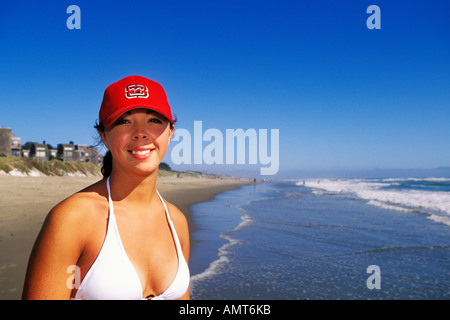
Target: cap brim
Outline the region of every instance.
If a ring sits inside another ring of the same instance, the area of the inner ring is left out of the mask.
[[[112,114],[102,122],[102,123],[105,128],[109,127],[114,124],[115,121],[123,114],[131,110],[138,109],[146,109],[154,111],[161,115],[171,123],[174,124],[174,122],[171,116],[166,115],[156,108],[158,107],[144,106],[140,105],[130,106],[128,106],[119,110],[118,110]]]

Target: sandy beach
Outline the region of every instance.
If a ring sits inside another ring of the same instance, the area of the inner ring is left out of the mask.
[[[54,176],[26,177],[20,177],[0,175],[0,300],[21,298],[23,283],[30,252],[44,220],[51,208],[70,195],[99,180],[99,177],[58,177]],[[178,207],[185,215],[189,223],[190,231],[196,229],[192,223],[190,205],[211,200],[217,194],[221,192],[234,189],[249,182],[245,181],[198,178],[168,176],[159,178],[157,187],[163,197]]]

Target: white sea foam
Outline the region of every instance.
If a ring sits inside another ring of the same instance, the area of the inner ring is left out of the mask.
[[[218,249],[218,259],[211,262],[207,269],[202,272],[202,273],[191,276],[190,281],[190,290],[191,292],[195,291],[195,284],[198,282],[221,273],[225,265],[230,262],[228,256],[227,258],[229,248],[239,243],[239,241],[232,238],[228,236],[221,234],[220,237],[224,239],[228,240],[228,242]]]
[[[211,262],[207,269],[201,273],[191,276],[190,281],[190,289],[191,291],[195,290],[195,283],[220,273],[223,269],[225,265],[229,262],[228,255],[228,249],[231,247],[240,243],[241,242],[227,235],[228,232],[232,232],[240,229],[252,221],[248,215],[245,210],[238,206],[233,206],[238,210],[243,212],[243,216],[241,218],[241,222],[234,228],[230,231],[220,234],[220,238],[227,240],[228,242],[226,243],[218,249],[218,259]]]
[[[368,200],[368,204],[392,210],[407,212],[415,212],[419,211],[429,213],[429,218],[434,221],[444,223],[450,226],[450,192],[442,191],[402,190],[393,188],[387,189],[384,187],[391,186],[398,186],[399,179],[367,180],[358,179],[344,180],[327,180],[311,180],[305,181],[305,186],[313,188],[315,193],[347,193],[354,194],[358,199]],[[445,182],[450,181],[448,178],[431,178],[426,181],[438,181]],[[405,179],[406,180],[420,181],[425,179],[412,179]],[[297,185],[303,185],[303,182],[297,182]]]
[[[390,210],[394,210],[404,212],[413,212],[416,210],[412,209],[409,209],[399,206],[389,204],[375,200],[370,200],[368,203],[368,204],[386,209]]]

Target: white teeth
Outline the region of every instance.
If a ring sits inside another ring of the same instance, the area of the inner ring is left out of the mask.
[[[132,154],[137,155],[145,155],[150,153],[150,150],[145,150],[143,151],[131,151]]]

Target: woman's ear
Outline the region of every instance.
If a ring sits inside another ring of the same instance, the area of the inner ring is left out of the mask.
[[[98,133],[101,138],[103,143],[108,150],[109,148],[109,146],[108,146],[104,130],[97,129]]]
[[[174,126],[174,125],[170,125],[169,133],[168,144],[169,142],[169,146],[174,132],[175,127]]]

